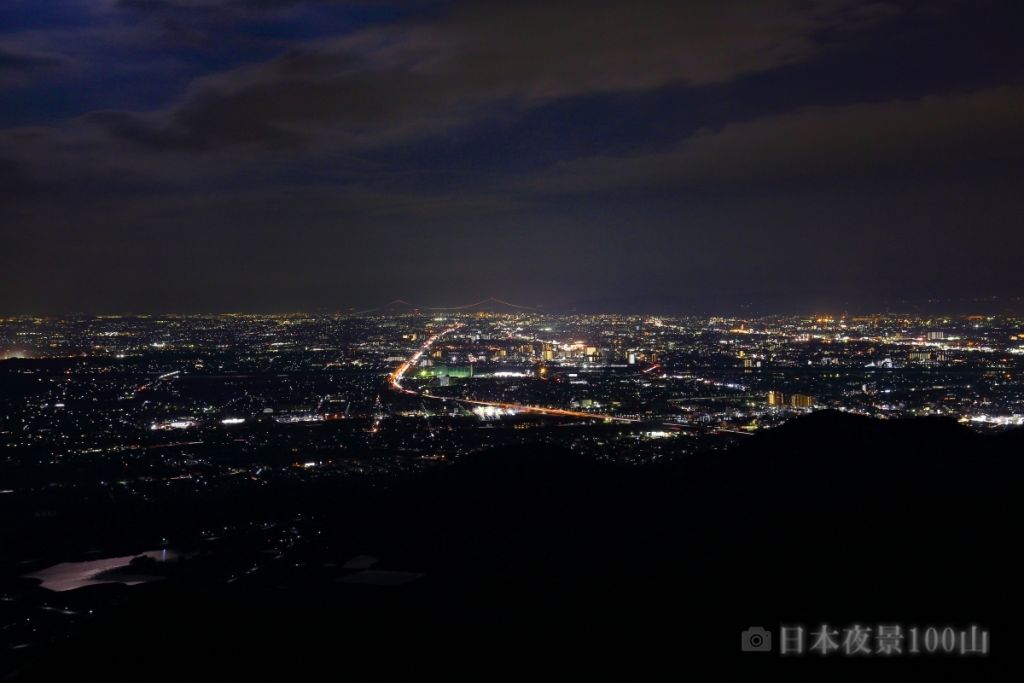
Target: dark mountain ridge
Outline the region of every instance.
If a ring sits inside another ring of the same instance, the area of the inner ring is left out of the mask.
[[[833,411],[803,417],[726,450],[681,457],[659,466],[629,467],[588,460],[565,449],[506,450],[478,455],[359,501],[336,500],[336,533],[381,558],[380,568],[423,574],[405,586],[389,587],[278,577],[272,583],[204,588],[175,580],[139,587],[127,607],[104,619],[27,673],[38,680],[72,672],[118,679],[161,662],[175,676],[191,671],[265,674],[273,666],[295,675],[342,663],[356,671],[408,675],[457,672],[486,678],[509,673],[653,675],[655,671],[684,671],[696,661],[765,665],[739,652],[739,633],[748,626],[830,625],[983,626],[993,632],[993,654],[985,661],[943,657],[889,663],[910,674],[928,666],[977,674],[977,667],[1012,663],[1019,595],[1022,431],[989,436],[941,419],[878,421]],[[823,658],[804,658],[808,666],[832,665]]]

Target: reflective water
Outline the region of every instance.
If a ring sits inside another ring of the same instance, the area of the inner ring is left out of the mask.
[[[136,585],[161,578],[142,574],[135,575],[114,571],[129,567],[132,560],[138,557],[147,557],[160,562],[176,559],[177,555],[174,551],[162,549],[143,552],[139,554],[79,562],[65,562],[25,575],[25,578],[34,578],[42,581],[42,587],[53,591],[60,592],[103,583],[121,583],[127,585]]]

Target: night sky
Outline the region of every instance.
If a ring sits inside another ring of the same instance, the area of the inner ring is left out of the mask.
[[[259,0],[3,0],[0,9],[0,313],[285,311],[365,308],[398,298],[438,307],[493,297],[554,310],[710,313],[867,309],[896,301],[1024,295],[1024,23],[1018,2],[700,1],[375,2]]]

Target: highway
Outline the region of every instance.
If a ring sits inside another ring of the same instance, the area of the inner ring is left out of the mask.
[[[451,401],[459,404],[499,408],[510,411],[555,416],[629,423],[638,423],[638,419],[588,412],[538,406],[437,396],[426,391],[416,391],[402,386],[402,382],[408,371],[416,366],[422,357],[441,337],[458,329],[462,325],[454,325],[428,338],[423,345],[395,370],[389,377],[389,383],[393,389],[410,395],[442,401]]]
[[[412,396],[441,401],[449,401],[465,405],[492,407],[510,411],[555,416],[623,423],[641,423],[639,419],[589,412],[578,411],[556,408],[509,403],[439,396],[432,394],[427,391],[416,391],[402,386],[402,382],[409,370],[415,367],[421,359],[440,338],[462,327],[461,323],[452,326],[433,335],[426,340],[423,345],[395,370],[389,377],[389,384],[395,390]],[[721,427],[709,427],[707,431],[748,436],[753,436],[748,432]],[[676,429],[700,429],[699,427],[675,422],[665,422],[664,426]]]

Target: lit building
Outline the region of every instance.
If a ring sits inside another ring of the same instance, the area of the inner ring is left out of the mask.
[[[814,406],[814,400],[811,396],[800,394],[792,394],[790,398],[789,402],[792,407],[797,408],[810,408]]]
[[[429,368],[425,367],[421,368],[418,372],[418,376],[422,378],[435,377],[471,378],[473,375],[473,365],[461,366],[452,366],[441,364]]]

